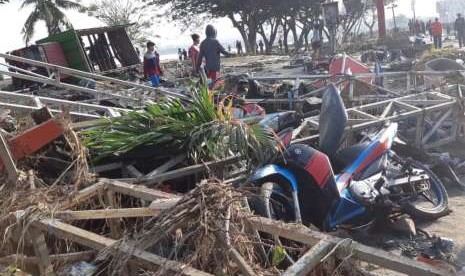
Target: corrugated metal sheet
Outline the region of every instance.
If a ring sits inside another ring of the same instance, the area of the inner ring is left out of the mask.
[[[85,55],[78,37],[75,31],[72,29],[58,34],[52,35],[46,38],[37,41],[36,43],[39,44],[50,42],[56,42],[60,43],[69,65],[69,67],[75,69],[83,71],[92,72],[90,67],[86,56]]]

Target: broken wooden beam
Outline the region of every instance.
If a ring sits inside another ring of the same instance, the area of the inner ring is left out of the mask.
[[[85,251],[81,252],[78,252],[61,254],[49,255],[49,258],[52,263],[57,262],[62,264],[65,263],[71,263],[83,261],[91,261],[96,255],[95,251]],[[27,265],[38,265],[40,260],[36,257],[32,257],[21,255],[11,255],[0,258],[0,264],[9,265],[17,263],[21,263]]]
[[[62,203],[61,204],[58,208],[60,210],[65,210],[69,209],[86,201],[98,195],[99,195],[100,192],[104,190],[104,189],[107,184],[101,181],[97,182],[97,183],[82,190],[81,190]]]
[[[353,258],[383,267],[391,270],[409,275],[436,276],[440,276],[449,275],[450,273],[441,269],[401,256],[379,249],[363,245],[353,241],[351,247]],[[259,217],[248,217],[247,219],[253,227],[260,231],[310,245],[315,246],[320,240],[325,240],[336,245],[343,240],[336,237],[331,237],[322,233],[314,231],[302,225],[294,224],[288,224]]]
[[[145,217],[149,217],[158,216],[163,208],[123,208],[121,209],[113,209],[95,210],[73,211],[63,211],[54,213],[54,218],[59,219],[64,221],[85,220],[113,219],[126,218]]]
[[[179,169],[160,174],[150,178],[144,179],[140,183],[149,186],[165,181],[185,176],[193,175],[194,174],[204,172],[214,168],[219,168],[236,163],[242,159],[239,157],[230,157],[225,159],[217,161],[213,161],[202,164],[199,164]]]
[[[283,273],[282,276],[306,276],[310,274],[322,261],[331,251],[335,246],[335,244],[331,242],[326,239],[321,240],[315,245],[307,252],[296,262]]]
[[[109,189],[115,192],[135,197],[144,200],[149,201],[153,201],[158,199],[179,198],[179,196],[172,194],[148,188],[142,185],[130,184],[125,183],[108,179],[102,179],[101,181],[105,183]]]
[[[68,224],[56,220],[48,219],[33,222],[33,226],[54,236],[89,247],[95,250],[99,250],[107,249],[113,254],[128,254],[131,256],[131,260],[142,268],[155,271],[161,267],[171,274],[190,276],[211,276],[211,274],[201,271],[184,264],[166,259],[154,254],[145,251],[137,250],[126,245],[121,245],[118,241],[98,235],[96,234]]]

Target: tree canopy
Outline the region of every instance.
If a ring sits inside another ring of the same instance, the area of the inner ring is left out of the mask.
[[[62,31],[62,28],[69,28],[73,27],[62,10],[78,10],[83,11],[85,8],[78,3],[68,0],[24,0],[21,6],[21,9],[30,6],[34,8],[25,23],[23,29],[24,40],[28,43],[33,36],[35,31],[35,24],[40,21],[45,21],[49,35],[58,33]]]
[[[322,16],[321,4],[326,0],[201,0],[152,0],[151,4],[167,6],[168,14],[173,21],[181,22],[188,26],[196,25],[205,21],[206,18],[213,18],[226,17],[230,19],[233,25],[240,33],[245,43],[247,51],[256,52],[257,37],[260,36],[269,52],[280,31],[287,49],[287,40],[289,35],[293,36],[295,48],[300,48],[304,42],[308,46],[308,37],[314,28],[314,22],[320,22],[317,26],[321,27],[321,21],[316,20]],[[375,0],[341,0],[347,12],[341,19],[340,33],[345,37],[359,29],[367,10],[375,5]],[[386,0],[387,4],[396,0]]]
[[[154,7],[146,6],[145,1],[141,0],[101,0],[95,1],[87,8],[88,15],[95,17],[104,23],[109,26],[118,25],[127,25],[132,24],[126,29],[131,40],[136,44],[140,46],[147,42],[148,39],[151,39],[151,34],[149,30],[154,24],[157,21],[156,14]]]

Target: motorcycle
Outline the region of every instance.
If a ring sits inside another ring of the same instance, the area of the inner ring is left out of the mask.
[[[440,179],[428,168],[417,162],[400,157],[391,149],[397,139],[398,123],[389,123],[374,135],[367,135],[357,144],[348,148],[340,149],[348,119],[347,113],[339,91],[334,85],[330,84],[324,94],[319,120],[319,148],[316,149],[304,144],[292,144],[284,152],[282,160],[258,169],[252,177],[252,184],[260,189],[260,195],[252,205],[258,215],[274,219],[313,225],[324,231],[330,231],[346,227],[353,228],[368,225],[380,217],[386,217],[394,213],[402,212],[419,219],[435,219],[448,214],[448,195]]]

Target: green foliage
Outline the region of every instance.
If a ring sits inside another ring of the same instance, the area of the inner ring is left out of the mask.
[[[235,155],[243,155],[245,159],[257,164],[264,161],[275,149],[276,144],[275,135],[272,131],[258,124],[249,125],[232,118],[232,109],[230,105],[225,105],[222,101],[216,105],[212,94],[205,85],[201,87],[192,89],[193,102],[189,103],[183,103],[179,100],[168,99],[148,107],[143,111],[132,112],[120,117],[109,120],[99,126],[84,132],[86,146],[90,149],[91,155],[98,159],[114,154],[123,154],[143,145],[149,146],[154,145],[177,149],[181,152],[186,152],[189,158],[195,162],[200,162],[223,158]]]
[[[21,6],[21,9],[28,7],[33,7],[32,11],[25,23],[22,32],[26,43],[28,43],[33,36],[35,31],[35,24],[40,21],[45,21],[49,35],[58,33],[62,31],[62,28],[72,28],[72,24],[71,24],[62,10],[77,10],[82,12],[84,8],[80,3],[67,0],[24,0]]]
[[[275,246],[273,252],[272,260],[272,264],[273,266],[277,266],[282,262],[284,261],[286,257],[285,250],[282,246]]]
[[[104,23],[109,26],[132,24],[127,30],[129,36],[132,41],[139,46],[144,45],[147,41],[155,38],[151,29],[158,20],[156,17],[157,16],[156,11],[154,6],[147,6],[145,0],[101,0],[99,1],[94,1],[87,9],[88,15],[95,17]]]

